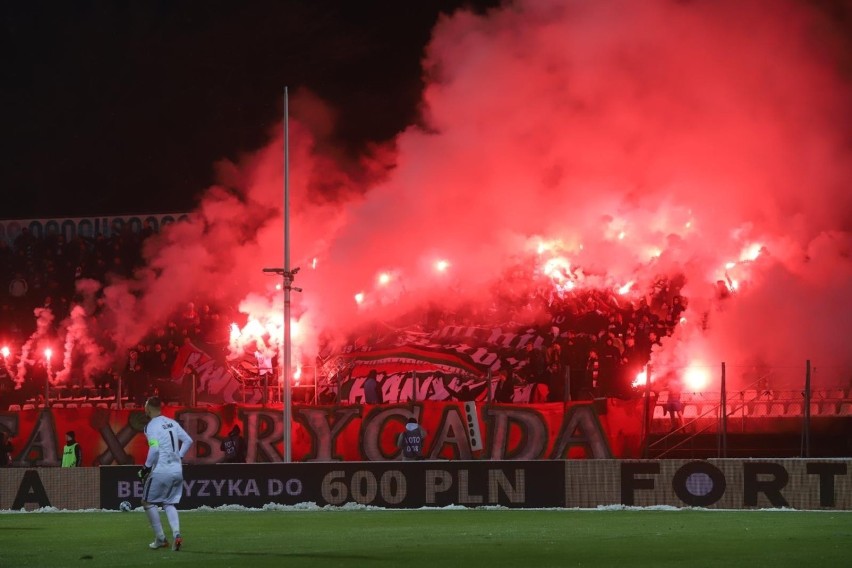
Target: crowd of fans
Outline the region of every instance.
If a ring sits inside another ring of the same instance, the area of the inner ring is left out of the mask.
[[[110,236],[98,234],[91,238],[80,236],[68,241],[59,233],[36,238],[25,227],[12,243],[0,238],[0,343],[11,351],[0,359],[0,407],[42,397],[45,393],[48,369],[43,354],[31,354],[33,364],[27,366],[22,385],[17,382],[19,349],[36,330],[37,322],[34,311],[39,308],[48,308],[54,316],[47,336],[57,337],[56,348],[63,346],[58,336],[60,323],[68,316],[73,305],[83,301],[76,284],[84,278],[105,286],[109,274],[128,278],[143,262],[142,250],[146,242],[155,232],[146,222],[140,232],[133,232],[129,226],[116,227]],[[224,346],[227,341],[227,325],[210,305],[188,303],[162,326],[155,329],[126,354],[126,362],[118,361],[89,380],[83,380],[81,373],[72,372],[67,383],[57,386],[51,395],[59,398],[79,396],[92,397],[114,396],[120,379],[123,383],[123,395],[137,402],[152,394],[161,394],[174,399],[185,398],[185,389],[168,380],[181,346],[188,341]],[[63,353],[55,353],[54,365],[62,361]]]
[[[108,273],[127,277],[142,264],[142,249],[145,242],[155,231],[146,223],[140,233],[133,232],[128,225],[107,237],[100,233],[91,238],[78,236],[68,242],[62,234],[52,233],[42,237],[33,236],[25,227],[11,244],[0,238],[0,337],[6,340],[21,343],[35,331],[34,308],[49,307],[58,323],[67,316],[74,301],[79,300],[75,285],[79,279],[90,279],[103,283]]]
[[[650,357],[652,347],[675,329],[686,303],[679,293],[681,283],[663,278],[645,297],[623,296],[609,291],[579,287],[569,293],[555,293],[551,280],[531,267],[514,267],[495,286],[490,304],[466,304],[452,312],[438,306],[427,310],[421,320],[421,327],[433,331],[447,325],[480,325],[535,321],[538,339],[501,351],[501,371],[512,385],[523,382],[547,385],[549,400],[576,400],[605,396],[629,397],[634,391],[630,385]],[[106,284],[108,273],[127,278],[143,263],[142,248],[154,232],[147,223],[140,232],[118,227],[108,236],[97,234],[91,238],[79,236],[67,242],[60,233],[37,237],[24,230],[11,244],[0,238],[0,343],[21,346],[36,329],[35,308],[49,308],[54,315],[53,326],[57,327],[81,299],[76,283],[83,278]],[[68,383],[57,387],[56,396],[72,396],[84,391],[89,395],[109,396],[122,380],[124,395],[137,402],[154,393],[186,402],[186,380],[176,390],[173,369],[180,347],[190,340],[206,346],[214,357],[223,352],[228,342],[228,325],[219,308],[203,303],[189,303],[127,353],[127,357],[84,383],[75,372]],[[41,396],[47,371],[44,361],[36,358],[21,388],[15,388],[15,362],[4,358],[0,365],[0,399],[7,403]],[[177,371],[189,378],[194,370],[182,369]]]
[[[535,383],[547,385],[548,401],[583,400],[600,397],[630,398],[642,393],[632,385],[649,360],[653,346],[660,344],[661,338],[671,335],[683,309],[683,298],[663,285],[650,303],[644,298],[635,303],[623,301],[599,290],[587,290],[550,304],[548,313],[552,318],[539,326],[533,338],[520,347],[506,348],[501,354],[501,371],[514,383]]]
[[[632,398],[643,393],[632,385],[649,360],[652,348],[673,333],[686,307],[686,299],[679,294],[683,281],[660,277],[646,295],[623,295],[603,289],[577,287],[569,292],[555,293],[551,280],[533,267],[519,267],[507,271],[486,302],[466,302],[451,310],[435,304],[418,317],[404,317],[408,322],[416,321],[418,330],[432,336],[447,326],[470,327],[498,327],[502,329],[527,330],[517,334],[510,346],[500,350],[499,378],[509,385],[520,386],[531,383],[547,387],[535,391],[548,393],[543,398],[550,401],[585,400],[600,397]],[[473,396],[468,389],[450,393],[458,400]],[[379,333],[366,330],[361,337],[377,337]],[[451,337],[448,342],[459,341]]]

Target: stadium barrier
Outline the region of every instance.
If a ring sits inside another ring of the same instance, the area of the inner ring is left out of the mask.
[[[180,508],[233,505],[257,508],[267,504],[296,505],[307,503],[340,506],[350,503],[391,508],[444,507],[454,505],[473,507],[493,505],[513,508],[631,506],[702,507],[716,509],[790,508],[804,510],[852,510],[851,459],[789,459],[765,460],[713,459],[709,460],[628,460],[444,461],[332,462],[199,465],[185,467],[184,497]],[[122,500],[138,507],[144,484],[135,476],[139,466],[105,466],[98,468],[40,468],[0,470],[0,509],[33,509],[52,506],[60,509],[117,508]]]
[[[100,485],[101,474],[98,468],[6,468],[0,469],[0,509],[31,510],[46,507],[71,510],[101,508]]]
[[[657,506],[698,507],[717,509],[788,508],[807,510],[823,509],[852,510],[852,480],[849,459],[710,459],[706,460],[566,460],[566,489],[564,506],[586,508],[612,504],[647,507]]]

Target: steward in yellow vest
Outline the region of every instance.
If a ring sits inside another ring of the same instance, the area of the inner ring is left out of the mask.
[[[66,433],[66,444],[63,449],[62,463],[62,467],[80,467],[82,460],[82,454],[80,446],[75,440],[75,434],[73,430]]]

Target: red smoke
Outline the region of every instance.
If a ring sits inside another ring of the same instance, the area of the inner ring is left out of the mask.
[[[423,105],[426,128],[412,127],[397,138],[396,168],[388,181],[370,190],[364,200],[348,207],[348,220],[328,250],[328,267],[306,286],[307,298],[336,299],[345,308],[353,290],[369,290],[377,272],[392,269],[404,276],[407,290],[444,303],[459,292],[474,298],[521,250],[535,248],[540,239],[560,241],[570,263],[599,276],[598,285],[618,287],[634,281],[633,290],[645,291],[656,275],[684,273],[690,302],[685,323],[654,357],[656,365],[709,365],[715,370],[722,360],[733,366],[795,366],[795,382],[800,385],[807,357],[825,370],[824,381],[846,380],[852,367],[842,329],[852,310],[844,292],[852,289],[850,250],[849,86],[826,19],[803,3],[778,2],[771,5],[737,2],[519,2],[483,17],[463,12],[440,21],[424,60],[428,82]],[[453,285],[429,272],[430,262],[440,256],[451,260]],[[738,291],[724,304],[716,300],[715,281],[737,278]],[[706,332],[698,325],[709,311]]]
[[[706,365],[715,370],[723,360],[736,369],[758,365],[793,367],[798,385],[807,359],[815,361],[818,380],[836,384],[849,378],[852,362],[845,337],[852,286],[850,192],[850,97],[846,41],[826,16],[805,2],[677,1],[518,1],[482,16],[463,11],[440,19],[424,57],[423,125],[409,127],[385,148],[376,149],[356,168],[316,149],[332,115],[308,95],[293,101],[300,123],[291,130],[292,252],[303,294],[294,293],[294,316],[301,321],[302,346],[309,355],[321,329],[341,334],[368,320],[390,318],[429,300],[448,306],[466,299],[484,300],[496,278],[525,255],[559,260],[561,271],[582,268],[583,285],[610,288],[633,298],[647,291],[658,275],[685,275],[689,304],[684,323],[653,357],[654,365]],[[262,273],[261,268],[282,265],[282,145],[277,125],[270,146],[238,165],[221,164],[222,186],[209,189],[192,223],[172,225],[148,252],[149,269],[133,281],[113,282],[106,290],[112,336],[119,348],[132,345],[182,303],[197,295],[241,305],[242,310],[262,320],[280,311],[279,280]],[[721,280],[735,292],[720,302],[716,282]],[[446,270],[435,270],[437,261],[447,261]]]

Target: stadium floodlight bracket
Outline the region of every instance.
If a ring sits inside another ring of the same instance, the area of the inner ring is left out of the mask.
[[[282,276],[284,280],[284,288],[287,290],[302,292],[302,288],[294,287],[292,285],[296,275],[300,269],[298,266],[289,271],[283,268],[264,268],[261,270],[265,273],[274,273]]]

